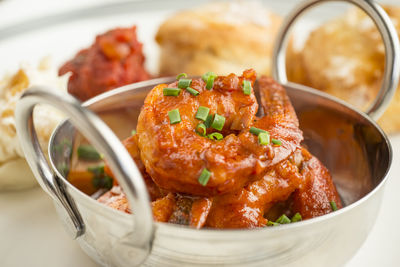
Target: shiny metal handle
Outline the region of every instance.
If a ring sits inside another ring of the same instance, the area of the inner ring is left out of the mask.
[[[388,106],[396,90],[398,84],[400,72],[400,49],[398,36],[396,30],[387,14],[375,1],[369,0],[307,0],[298,5],[286,18],[277,37],[274,49],[272,70],[273,76],[280,83],[285,84],[288,82],[286,72],[286,56],[285,52],[289,38],[289,32],[294,22],[309,8],[328,2],[347,2],[356,5],[369,15],[377,27],[383,39],[385,50],[385,68],[383,80],[380,90],[376,98],[366,112],[369,116],[376,120],[382,115]]]
[[[41,87],[33,87],[23,94],[16,107],[17,133],[27,160],[35,176],[41,185],[51,196],[57,204],[61,205],[66,213],[64,217],[70,218],[69,227],[72,231],[73,237],[78,237],[84,233],[84,224],[78,210],[65,190],[60,187],[55,174],[49,166],[40,147],[34,127],[32,115],[34,108],[37,104],[48,104],[58,109],[67,115],[74,126],[106,157],[107,161],[126,194],[133,211],[134,229],[129,235],[129,245],[134,251],[130,253],[136,262],[143,261],[149,254],[154,232],[154,227],[150,202],[146,187],[141,175],[130,155],[120,141],[105,123],[91,111],[81,106],[80,102],[70,95],[49,89],[45,90]]]

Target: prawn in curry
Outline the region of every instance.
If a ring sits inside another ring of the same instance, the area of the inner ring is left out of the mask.
[[[152,202],[153,216],[156,221],[187,225],[197,228],[255,228],[312,218],[326,214],[343,207],[329,172],[320,161],[300,145],[303,138],[295,112],[284,88],[270,78],[261,76],[257,81],[260,95],[260,107],[253,89],[257,74],[252,70],[245,70],[242,75],[217,76],[212,73],[205,74],[202,78],[190,79],[181,74],[174,83],[157,85],[147,96],[139,116],[136,133],[122,142],[138,166],[145,181]],[[127,199],[115,178],[112,188],[100,197],[98,201],[119,210],[131,213]],[[107,177],[114,177],[107,165],[104,170]]]

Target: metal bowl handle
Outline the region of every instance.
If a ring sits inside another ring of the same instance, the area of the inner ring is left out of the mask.
[[[278,34],[274,49],[272,70],[273,76],[277,81],[283,84],[288,84],[285,65],[286,56],[285,52],[289,38],[289,32],[294,22],[309,8],[328,2],[332,2],[336,1],[352,3],[360,8],[369,15],[377,27],[383,39],[385,50],[385,67],[383,81],[379,92],[376,98],[366,112],[370,117],[376,120],[382,115],[388,106],[396,90],[398,84],[400,72],[400,52],[398,36],[396,30],[387,14],[375,1],[369,0],[307,0],[298,5],[286,18]]]
[[[106,157],[107,161],[126,194],[133,211],[134,229],[129,235],[130,239],[129,244],[134,250],[132,254],[136,262],[140,257],[143,261],[149,254],[154,232],[154,226],[148,193],[140,172],[129,154],[120,141],[105,123],[91,111],[81,106],[80,102],[70,95],[41,87],[33,87],[23,94],[16,107],[17,133],[27,160],[34,174],[41,185],[59,205],[63,206],[66,213],[65,219],[71,219],[68,223],[74,239],[85,233],[84,223],[78,210],[71,201],[66,191],[62,189],[56,181],[55,174],[49,166],[39,145],[33,121],[33,109],[38,104],[48,104],[58,109],[67,115],[75,127]]]

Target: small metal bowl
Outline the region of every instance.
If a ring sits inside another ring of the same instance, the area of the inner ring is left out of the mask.
[[[243,266],[339,266],[351,258],[364,241],[373,225],[380,206],[387,174],[391,165],[392,153],[390,144],[385,134],[368,115],[358,111],[340,100],[316,90],[295,84],[286,83],[283,50],[287,41],[287,32],[300,13],[310,7],[326,1],[311,0],[303,3],[289,15],[279,36],[274,57],[275,64],[274,77],[284,85],[297,113],[305,138],[304,145],[328,167],[345,205],[344,209],[319,217],[288,225],[249,230],[221,230],[205,229],[197,230],[183,226],[154,222],[145,185],[133,161],[113,131],[96,114],[118,114],[115,118],[126,116],[131,123],[127,127],[129,132],[135,126],[138,111],[147,93],[157,84],[172,82],[171,78],[158,79],[129,85],[103,94],[82,104],[71,96],[37,88],[33,88],[24,94],[17,106],[17,131],[28,162],[41,186],[53,199],[60,217],[73,238],[77,239],[83,250],[98,263],[107,266],[132,266],[142,264],[146,266],[210,266],[214,265]],[[57,149],[61,143],[74,142],[76,128],[104,155],[124,190],[130,202],[134,215],[126,214],[103,205],[78,190],[65,179],[64,167],[69,165],[70,151]],[[385,79],[380,94],[368,113],[376,119],[385,109],[397,86],[399,73],[399,42],[393,26],[384,11],[372,1],[356,0],[347,0],[363,9],[373,18],[381,33],[385,43],[386,55]],[[35,133],[32,117],[33,107],[38,103],[50,104],[65,112],[69,118],[56,129],[52,136],[49,146],[50,168],[40,148]]]

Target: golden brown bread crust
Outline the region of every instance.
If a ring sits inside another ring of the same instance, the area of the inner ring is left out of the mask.
[[[252,68],[260,74],[270,74],[271,58],[274,38],[281,23],[281,18],[259,5],[246,2],[214,3],[196,9],[182,11],[170,18],[161,25],[156,36],[157,41],[161,48],[160,67],[160,75],[171,75],[183,72],[194,75],[200,75],[211,70],[220,75],[232,73],[240,74],[243,69]]]
[[[311,33],[302,51],[296,51],[292,48],[289,52],[287,61],[288,77],[290,81],[304,84],[331,94],[349,102],[359,108],[365,109],[374,99],[380,87],[384,69],[384,47],[378,31],[372,21],[365,14],[358,10],[352,9],[345,15],[329,22],[320,27]],[[389,108],[378,122],[386,132],[392,133],[400,130],[400,93],[398,89],[396,94]],[[386,6],[385,10],[393,21],[398,33],[400,33],[400,7]]]

